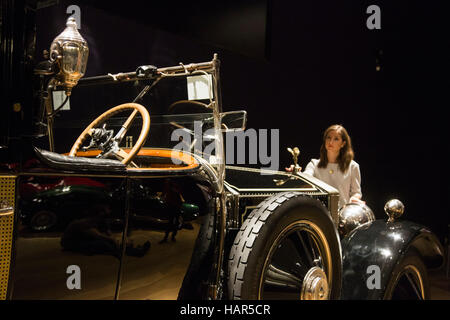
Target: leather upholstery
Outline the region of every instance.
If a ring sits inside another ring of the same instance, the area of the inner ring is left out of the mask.
[[[35,152],[37,156],[40,160],[51,168],[74,171],[95,171],[122,172],[126,171],[126,166],[118,160],[93,158],[77,157],[67,156],[45,150],[40,149],[35,147]]]

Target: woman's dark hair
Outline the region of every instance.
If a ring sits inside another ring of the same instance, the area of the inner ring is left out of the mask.
[[[320,168],[326,168],[328,164],[327,152],[326,147],[326,139],[328,135],[331,131],[335,131],[339,134],[341,138],[345,143],[343,147],[340,150],[337,160],[340,170],[345,173],[349,167],[350,163],[354,158],[354,152],[352,148],[351,139],[348,133],[344,127],[340,125],[333,125],[325,130],[323,137],[323,141],[322,145],[320,149],[320,160],[318,166]]]

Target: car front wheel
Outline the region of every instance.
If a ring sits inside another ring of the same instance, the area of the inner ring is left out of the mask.
[[[229,256],[228,291],[230,299],[281,299],[285,300],[292,299],[319,300],[339,298],[342,270],[340,244],[338,235],[327,209],[319,201],[295,192],[288,192],[275,195],[262,202],[247,218],[236,237]]]

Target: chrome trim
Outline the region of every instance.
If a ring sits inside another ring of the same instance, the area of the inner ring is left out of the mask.
[[[327,281],[327,277],[325,273],[321,268],[317,267],[312,267],[307,273],[303,281],[301,293],[300,298],[302,300],[328,300],[330,291]]]
[[[292,191],[295,192],[295,191],[300,192],[307,192],[318,191],[310,188],[284,188],[276,189],[252,188],[243,188],[241,189],[237,188],[239,191],[244,192],[266,192],[264,191],[271,192],[275,192],[275,193]]]
[[[252,193],[244,194],[240,194],[240,197],[243,198],[261,197],[265,197],[269,196],[282,192],[282,191],[277,192],[279,191],[274,192],[272,191],[273,192],[268,192],[266,193],[262,192],[251,194]],[[314,192],[303,192],[303,194],[314,196],[325,196],[328,194],[318,191]],[[288,190],[294,192],[302,191],[299,189],[294,189],[292,190]]]
[[[308,182],[309,182],[322,191],[323,191],[329,194],[339,194],[339,191],[333,187],[318,179],[308,174],[303,173],[298,171],[297,175]]]
[[[230,169],[244,171],[261,173],[272,174],[283,175],[287,177],[293,176],[292,175],[292,173],[283,171],[272,170],[257,168],[252,168],[236,166],[226,165],[225,167],[226,169]]]
[[[229,228],[239,228],[242,224],[242,218],[240,214],[239,213],[239,201],[240,197],[239,192],[230,187],[228,183],[225,183],[224,186],[226,191],[226,195],[227,201],[226,199],[227,209],[227,217],[228,223],[227,223]]]
[[[400,200],[396,199],[391,199],[385,204],[384,208],[385,212],[388,216],[389,217],[388,222],[394,222],[394,221],[402,216],[405,208],[403,204]]]
[[[328,197],[328,209],[331,215],[333,222],[337,229],[339,222],[339,194],[329,194]]]
[[[364,225],[372,222],[376,220],[374,215],[372,211],[367,205],[360,203],[348,203],[339,210],[339,217],[338,230],[341,237],[347,236],[351,231]]]

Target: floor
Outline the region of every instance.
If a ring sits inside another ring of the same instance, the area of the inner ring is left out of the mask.
[[[185,269],[173,268],[164,264],[167,255],[178,255],[181,260],[186,254],[190,257],[191,248],[183,247],[178,247],[182,244],[189,241],[183,241],[182,237],[195,237],[199,229],[195,225],[194,232],[190,232],[180,233],[176,244],[171,242],[164,245],[155,245],[152,250],[157,250],[154,255],[148,255],[148,258],[157,257],[154,263],[162,268],[156,273],[160,276],[151,281],[151,288],[144,284],[138,273],[136,279],[130,278],[127,284],[123,286],[124,296],[121,298],[130,299],[176,299],[178,294],[179,287],[185,273]],[[450,271],[447,275],[447,267],[446,265],[437,270],[429,270],[430,295],[432,300],[450,300]],[[41,268],[41,270],[52,270],[51,265],[54,265],[55,261],[44,259],[47,251],[51,251],[53,247],[57,250],[60,250],[59,238],[42,238],[38,240],[39,245],[36,244],[36,239],[22,239],[21,246],[31,246],[35,250],[24,250],[28,252],[32,252],[39,257],[42,264],[48,264],[48,268]],[[42,274],[28,278],[16,277],[16,281],[26,281],[30,285],[36,284],[43,288],[52,286],[48,279],[52,279],[52,282],[56,282],[65,284],[67,276],[65,272],[56,274],[48,275]],[[98,287],[111,287],[109,291],[114,292],[115,286],[111,283],[98,283],[103,278],[94,272],[91,279],[86,280],[86,284],[92,281],[97,283]],[[53,299],[54,293],[42,290],[40,298],[44,299],[48,298]],[[98,268],[107,273],[108,268],[114,268],[114,258],[111,256],[111,264]],[[25,269],[18,274],[33,274],[32,270]],[[157,244],[163,233],[155,235],[158,237],[151,241]],[[22,265],[22,268],[31,268],[35,263]],[[134,263],[140,264],[138,260],[129,262],[128,267],[132,267]],[[79,299],[88,298],[80,294],[73,298]],[[24,295],[22,298],[26,299],[36,297]],[[91,260],[97,258],[93,256],[84,258]],[[28,257],[36,262],[35,255]],[[41,279],[47,279],[44,286]],[[105,260],[97,261],[103,265]],[[66,254],[73,258],[74,254]],[[146,294],[143,292],[150,292],[153,294]],[[114,269],[109,271],[114,274]],[[173,250],[177,250],[176,254]]]
[[[432,271],[429,272],[430,292],[432,300],[450,300],[450,271],[447,278],[445,267],[437,271],[432,272]]]

